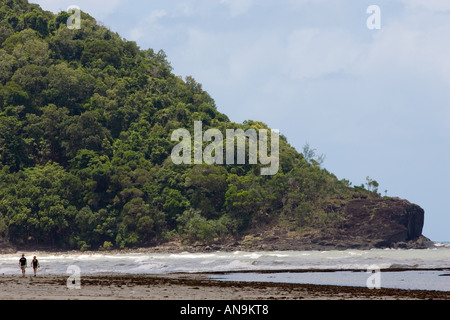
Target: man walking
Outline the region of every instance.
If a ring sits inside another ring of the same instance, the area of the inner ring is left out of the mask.
[[[22,256],[19,260],[19,265],[22,271],[22,277],[25,277],[25,272],[27,260],[24,255],[23,253]]]

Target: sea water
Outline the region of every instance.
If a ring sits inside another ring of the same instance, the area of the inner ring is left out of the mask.
[[[368,271],[339,271],[317,272],[294,272],[256,273],[233,273],[222,275],[217,275],[210,277],[217,280],[230,281],[260,282],[285,283],[349,286],[376,288],[390,288],[412,290],[427,290],[450,291],[450,268],[447,270],[417,270],[397,271],[381,270],[378,274],[373,272],[372,269]],[[380,277],[375,281],[375,276]]]
[[[68,253],[24,252],[29,264],[35,254],[40,262],[39,274],[64,274],[71,273],[69,266],[78,266],[81,275],[106,274],[116,273],[123,274],[159,274],[182,273],[223,273],[212,277],[223,280],[325,284],[365,286],[369,276],[368,269],[377,268],[381,270],[381,286],[400,288],[450,291],[450,245],[438,243],[436,248],[419,250],[391,249],[311,251],[272,251],[250,252],[245,251],[196,253],[185,252],[177,253],[132,252],[114,253]],[[20,274],[18,262],[22,252],[0,255],[0,274]],[[400,272],[392,270],[411,270]]]

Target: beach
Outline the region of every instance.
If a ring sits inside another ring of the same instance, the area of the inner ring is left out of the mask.
[[[372,289],[360,287],[282,283],[272,283],[233,281],[223,281],[211,279],[210,274],[169,274],[159,275],[113,274],[89,275],[80,277],[79,281],[67,281],[70,275],[39,275],[35,277],[29,274],[24,278],[20,275],[0,275],[0,300],[146,300],[150,301],[159,300],[188,300],[192,301],[209,300],[315,300],[450,300],[450,291],[412,290],[388,289]],[[73,288],[77,283],[81,285],[79,289]]]
[[[262,251],[258,252],[234,251],[194,252],[167,250],[143,250],[119,252],[24,252],[26,257],[30,258],[36,255],[41,263],[35,278],[31,267],[26,269],[26,277],[22,277],[17,264],[21,252],[0,255],[0,301],[26,300],[73,301],[101,300],[116,301],[122,300],[145,301],[267,301],[360,300],[450,300],[450,258],[450,248],[438,248],[426,250],[371,250],[319,251]],[[367,266],[378,265],[381,269],[381,288],[370,289],[365,285],[371,274],[367,272]]]

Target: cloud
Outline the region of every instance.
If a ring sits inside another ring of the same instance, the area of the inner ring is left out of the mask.
[[[282,63],[283,52],[281,51],[282,46],[275,35],[265,34],[259,37],[256,37],[250,41],[251,36],[243,36],[242,38],[234,39],[229,39],[227,43],[235,43],[234,48],[230,52],[228,56],[228,69],[230,76],[236,79],[236,81],[248,81],[249,78],[260,78],[265,75],[277,73]]]
[[[443,12],[450,11],[450,1],[436,0],[401,0],[402,3],[408,8],[412,8],[416,9],[419,8],[435,12]]]
[[[447,58],[450,51],[450,16],[446,15],[421,12],[418,14],[409,16],[382,27],[381,31],[376,31],[373,41],[368,46],[361,48],[361,55],[357,63],[353,65],[352,72],[359,74],[365,74],[373,76],[384,74],[396,74],[405,78],[412,77],[426,79],[423,86],[429,86],[428,80],[438,83],[446,82],[450,86],[450,59]]]
[[[176,17],[188,17],[194,15],[195,11],[196,11],[191,2],[182,2],[178,3],[173,11],[173,15]]]
[[[228,6],[233,17],[240,15],[246,12],[254,5],[255,1],[253,0],[220,0],[220,4],[221,3]]]
[[[335,73],[346,72],[349,70],[360,54],[364,46],[357,44],[350,34],[344,31],[336,29],[303,28],[293,31],[288,38],[286,50],[285,71],[289,74],[292,79],[301,80],[309,78],[314,78]]]
[[[286,55],[284,62],[284,69],[291,79],[297,80],[314,79],[335,74],[347,75],[365,78],[382,78],[387,76],[406,79],[410,78],[423,79],[425,87],[429,85],[428,81],[432,80],[438,83],[446,83],[450,86],[450,60],[447,55],[450,50],[450,14],[419,11],[418,13],[408,15],[383,25],[381,30],[371,31],[367,30],[366,37],[361,40],[360,36],[350,31],[336,28],[313,28],[305,27],[292,31],[287,38],[287,44],[284,48],[280,48]]]
[[[148,16],[147,15],[146,22],[150,23],[154,23],[161,18],[167,15],[167,12],[164,10],[159,9],[161,10],[156,10],[152,11]]]
[[[138,41],[145,37],[147,42],[153,37],[154,40],[156,36],[160,36],[163,32],[163,27],[159,21],[163,18],[167,16],[166,10],[158,9],[152,11],[142,19],[138,21],[138,25],[132,28],[128,33],[130,40]]]

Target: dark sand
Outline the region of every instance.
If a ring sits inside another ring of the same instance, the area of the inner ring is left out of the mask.
[[[323,285],[241,282],[230,282],[210,279],[208,274],[180,274],[158,275],[119,275],[115,274],[82,276],[80,279],[81,289],[68,289],[67,280],[70,275],[39,275],[35,277],[28,274],[24,279],[19,273],[18,275],[0,275],[0,300],[287,300],[446,300],[450,300],[450,292],[430,291],[422,290],[378,289],[370,289],[363,287],[354,287]]]

